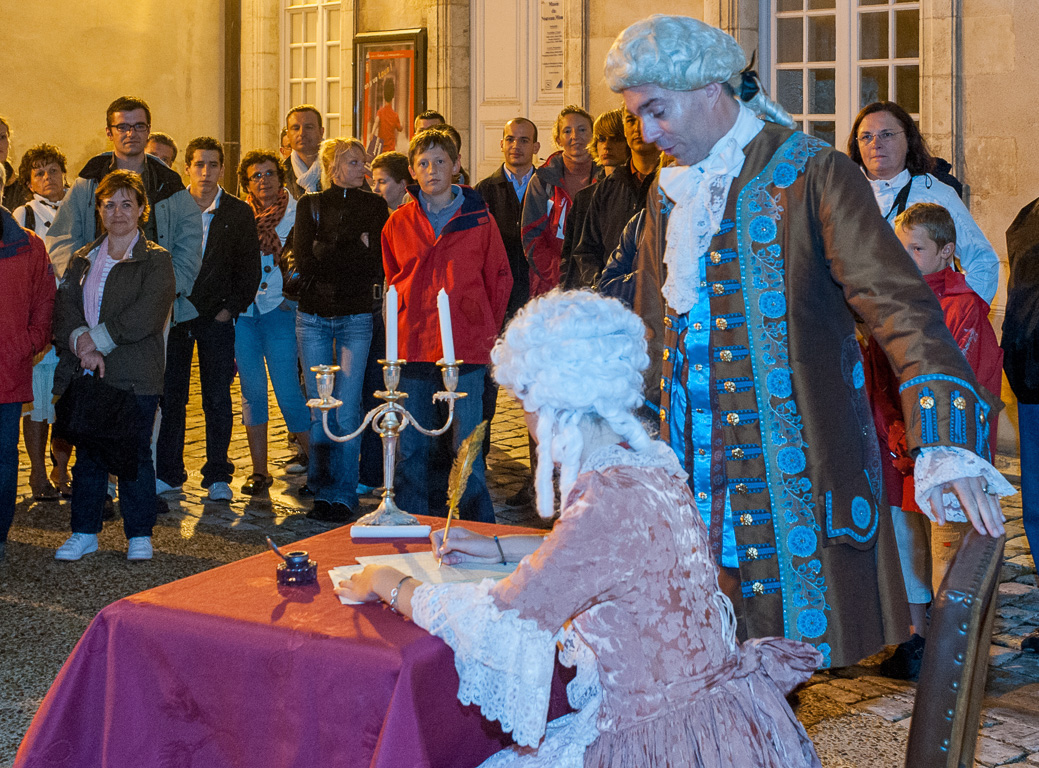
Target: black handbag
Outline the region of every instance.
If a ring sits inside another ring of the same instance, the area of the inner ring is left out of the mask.
[[[87,450],[99,457],[109,472],[125,480],[136,480],[138,472],[137,447],[139,429],[137,401],[133,392],[108,385],[99,375],[76,375],[55,405],[54,434],[81,450]]]
[[[279,265],[282,276],[282,294],[284,298],[293,301],[299,301],[304,286],[304,282],[300,274],[298,261],[294,248],[294,226],[286,238],[279,261]],[[319,195],[311,195],[311,210],[316,232],[320,220],[319,201]]]

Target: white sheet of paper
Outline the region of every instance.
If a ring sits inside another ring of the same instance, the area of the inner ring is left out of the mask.
[[[424,552],[357,557],[361,565],[385,565],[390,566],[425,583],[478,582],[485,578],[500,580],[512,572],[518,564],[466,564],[452,566],[445,564],[438,569],[436,557],[431,550]]]

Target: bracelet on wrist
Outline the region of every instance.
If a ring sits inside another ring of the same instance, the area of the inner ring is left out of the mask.
[[[399,614],[398,605],[399,593],[400,589],[406,581],[413,578],[412,576],[406,574],[391,591],[388,606],[393,612]]]

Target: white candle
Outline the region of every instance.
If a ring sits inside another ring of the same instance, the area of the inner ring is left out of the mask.
[[[446,364],[455,364],[455,356],[451,323],[449,300],[448,296],[442,288],[438,293],[437,300],[440,329],[443,351],[443,357]]]
[[[394,361],[398,359],[398,297],[396,286],[390,286],[385,295],[386,309],[386,360],[390,361]]]

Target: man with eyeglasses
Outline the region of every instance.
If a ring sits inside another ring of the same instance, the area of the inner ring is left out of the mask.
[[[324,129],[321,115],[317,108],[307,103],[291,108],[286,117],[286,129],[291,151],[284,163],[286,180],[285,186],[291,195],[297,200],[306,193],[319,191],[320,183],[320,165],[317,161],[319,148],[324,135]]]
[[[67,194],[64,202],[48,232],[47,247],[56,272],[60,277],[77,250],[94,242],[103,232],[95,204],[95,191],[102,178],[113,170],[121,169],[133,171],[141,175],[151,208],[151,214],[142,226],[146,238],[170,252],[176,277],[176,298],[173,308],[173,324],[193,319],[199,314],[188,299],[201,264],[202,221],[201,212],[176,172],[145,151],[150,134],[151,114],[146,101],[133,97],[120,97],[111,103],[107,110],[106,136],[113,142],[113,151],[99,154],[86,163]]]

